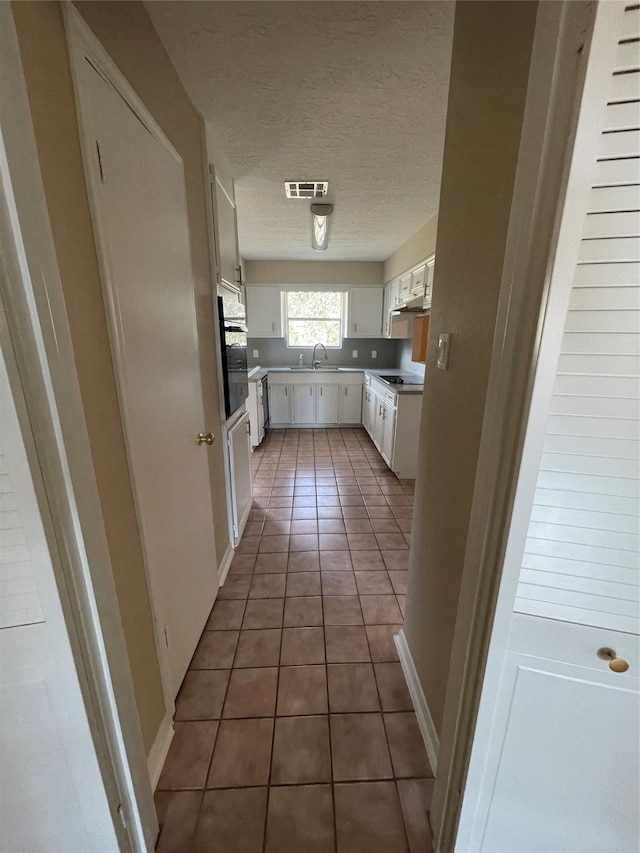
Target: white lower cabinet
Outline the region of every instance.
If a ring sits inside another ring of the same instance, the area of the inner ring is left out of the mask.
[[[387,402],[382,402],[382,430],[381,445],[379,449],[381,454],[390,467],[393,461],[395,445],[396,411],[396,407]]]
[[[270,382],[268,386],[269,392],[269,410],[271,423],[276,424],[285,424],[292,423],[292,407],[291,403],[292,393],[292,386],[288,384],[278,384]]]
[[[362,422],[378,450],[393,472],[401,479],[412,479],[416,477],[417,458],[422,402],[422,394],[397,394],[371,375],[366,374],[362,410]]]
[[[342,389],[337,385],[321,384],[316,386],[316,423],[334,424],[339,422],[339,393]]]
[[[339,405],[339,422],[342,424],[357,424],[361,423],[362,400],[362,385],[342,385],[337,386]],[[318,420],[321,420],[319,416]]]
[[[312,424],[316,423],[315,410],[315,402],[314,385],[310,383],[301,385],[295,384],[293,387],[293,424]]]

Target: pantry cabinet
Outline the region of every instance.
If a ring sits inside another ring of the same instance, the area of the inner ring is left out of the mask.
[[[283,338],[282,323],[282,300],[280,288],[269,286],[246,286],[246,309],[248,336],[262,338]]]

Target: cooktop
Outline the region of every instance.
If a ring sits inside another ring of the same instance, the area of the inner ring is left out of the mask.
[[[416,382],[416,378],[411,376],[380,375],[379,378],[382,380],[394,385],[411,384],[421,384]]]

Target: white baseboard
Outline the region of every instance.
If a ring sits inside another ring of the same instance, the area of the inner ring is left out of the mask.
[[[235,552],[230,543],[227,548],[218,570],[218,585],[219,587],[223,585],[225,581]]]
[[[436,774],[439,749],[439,739],[413,660],[403,630],[395,637],[395,641],[403,671],[415,710],[417,719],[434,776]]]
[[[152,788],[155,792],[174,734],[174,728],[171,714],[165,714],[159,728],[147,759],[147,765]]]

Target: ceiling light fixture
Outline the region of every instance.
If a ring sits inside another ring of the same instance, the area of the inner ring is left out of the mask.
[[[333,205],[329,204],[312,204],[310,208],[312,216],[312,224],[311,245],[314,250],[323,251],[328,249],[330,217],[333,211]]]

